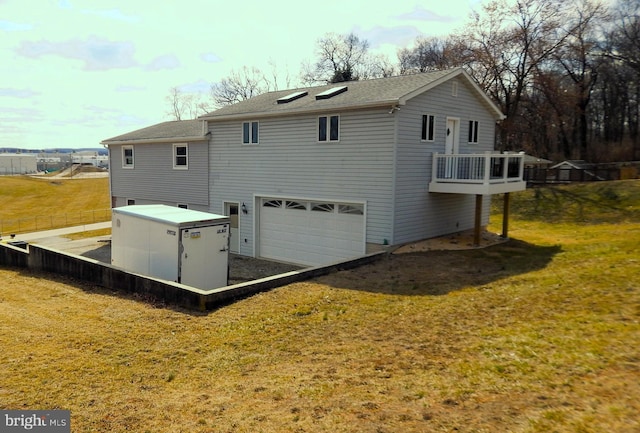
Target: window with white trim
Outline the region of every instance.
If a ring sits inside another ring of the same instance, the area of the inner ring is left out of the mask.
[[[435,117],[434,115],[423,115],[422,118],[421,141],[434,141],[434,137]]]
[[[479,123],[478,121],[470,120],[469,123],[468,138],[468,142],[470,143],[477,144],[478,142],[478,129]]]
[[[125,146],[122,146],[122,167],[124,168],[128,168],[133,169],[134,167],[134,151],[133,146],[129,145]]]
[[[320,116],[318,119],[318,142],[335,141],[339,141],[339,123],[340,123],[338,114],[331,116]]]
[[[242,126],[243,136],[243,144],[259,144],[259,122],[255,121],[249,122],[243,122],[243,128]]]
[[[173,144],[173,169],[188,169],[188,148],[187,144]]]

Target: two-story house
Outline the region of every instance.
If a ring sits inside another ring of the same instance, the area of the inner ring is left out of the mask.
[[[462,68],[444,71],[269,92],[201,116],[198,120],[166,122],[102,141],[110,150],[112,206],[155,203],[170,204],[232,216],[231,250],[240,254],[308,265],[326,264],[378,250],[387,245],[397,245],[472,228],[488,222],[489,200],[482,202],[482,196],[525,189],[522,179],[522,155],[501,155],[494,152],[495,124],[505,117]]]

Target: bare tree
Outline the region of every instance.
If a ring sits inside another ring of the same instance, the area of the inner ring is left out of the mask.
[[[602,25],[607,17],[605,7],[600,3],[587,0],[575,0],[570,2],[572,12],[568,19],[569,30],[565,41],[553,55],[553,59],[560,66],[572,85],[566,92],[571,99],[571,105],[566,109],[573,112],[573,127],[572,142],[576,144],[577,156],[581,158],[587,158],[588,146],[588,106],[591,100],[592,93],[598,79],[598,72],[602,57],[599,52],[598,41],[602,34]],[[565,156],[570,158],[569,149],[565,149]]]
[[[501,0],[492,2],[484,6],[484,14],[475,13],[472,22],[461,37],[468,41],[471,60],[468,64],[470,72],[487,92],[498,104],[507,118],[500,126],[499,147],[503,149],[522,149],[528,131],[522,129],[523,124],[519,121],[521,114],[521,105],[526,98],[538,67],[548,60],[564,41],[568,33],[563,28],[563,13],[562,2],[558,0],[518,0],[512,5]]]
[[[166,114],[174,120],[194,119],[203,114],[207,113],[211,109],[211,105],[205,101],[204,95],[195,93],[186,93],[182,91],[177,87],[172,87],[169,92],[169,95],[165,98],[169,107]]]
[[[211,96],[216,106],[222,106],[232,104],[252,97],[265,92],[269,87],[268,82],[260,70],[254,67],[250,68],[245,66],[239,71],[233,71],[229,77],[224,78],[218,83],[211,85]]]
[[[169,95],[165,98],[169,106],[169,108],[166,114],[174,120],[180,121],[182,119],[184,111],[184,96],[178,87],[172,87],[169,92]]]
[[[413,48],[405,48],[398,51],[398,58],[401,74],[442,70],[463,65],[466,60],[466,45],[452,36],[446,38],[430,37],[418,37]]]
[[[302,70],[303,81],[307,83],[333,83],[358,80],[363,76],[371,75],[367,69],[368,63],[367,55],[369,46],[368,41],[362,40],[353,33],[346,35],[338,35],[334,33],[329,33],[318,40],[316,53],[318,58],[312,67],[310,64],[303,65],[303,72]]]

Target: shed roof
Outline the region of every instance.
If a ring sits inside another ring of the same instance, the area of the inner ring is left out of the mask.
[[[429,90],[455,77],[461,77],[467,81],[477,95],[497,119],[503,119],[504,115],[500,110],[479,87],[475,81],[461,68],[447,70],[358,81],[354,81],[311,87],[273,91],[224,107],[199,117],[199,119],[213,121],[233,119],[269,117],[353,109],[401,106],[412,98]],[[331,89],[335,89],[332,95]]]
[[[152,142],[172,142],[177,140],[188,141],[201,141],[206,140],[206,135],[202,120],[183,120],[181,121],[170,121],[164,122],[140,129],[101,141],[101,144],[109,145],[112,144],[122,144]]]
[[[589,169],[593,168],[595,164],[582,160],[566,160],[550,167],[551,169],[567,167],[577,169]]]
[[[115,208],[113,210],[115,214],[122,214],[165,223],[179,225],[189,223],[196,223],[209,224],[213,222],[226,222],[230,218],[226,216],[171,206],[158,204],[152,204],[150,205],[132,205]]]

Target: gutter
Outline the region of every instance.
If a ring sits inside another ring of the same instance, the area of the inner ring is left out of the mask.
[[[326,107],[311,109],[304,109],[280,111],[276,112],[272,111],[258,112],[247,112],[224,115],[204,115],[197,119],[211,122],[232,120],[255,119],[282,117],[288,117],[294,115],[309,115],[351,111],[355,111],[365,109],[371,109],[382,108],[387,109],[391,106],[405,105],[396,99],[384,101],[379,101],[371,103],[356,105]]]
[[[207,141],[209,140],[208,133],[207,136],[174,137],[156,138],[144,138],[140,139],[120,140],[104,140],[99,143],[105,146],[116,145],[139,144],[162,143],[194,142]]]

